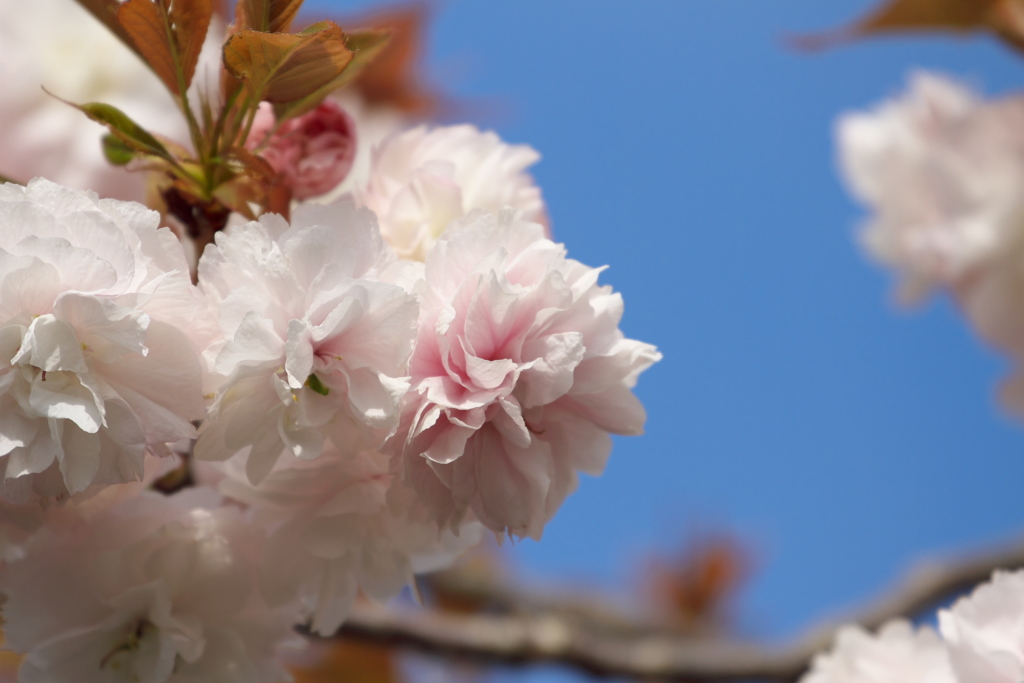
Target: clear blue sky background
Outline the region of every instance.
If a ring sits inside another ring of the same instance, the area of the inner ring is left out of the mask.
[[[1024,63],[990,40],[927,39],[874,41],[810,57],[784,46],[784,34],[835,26],[873,5],[870,0],[519,0],[512,2],[450,0],[439,2],[430,36],[429,71],[453,94],[491,104],[500,113],[478,120],[510,141],[530,143],[545,156],[536,168],[557,232],[573,257],[592,265],[611,264],[604,280],[625,294],[627,335],[658,344],[666,359],[643,376],[638,391],[650,411],[647,436],[619,440],[605,476],[586,480],[537,543],[522,542],[511,553],[528,576],[614,586],[627,581],[646,551],[676,549],[693,523],[734,530],[753,545],[759,569],[737,605],[738,624],[750,635],[782,639],[809,621],[874,593],[919,556],[1013,538],[1024,523],[1024,428],[1001,413],[992,395],[1005,364],[971,335],[949,304],[939,299],[912,313],[893,306],[889,277],[861,254],[853,239],[861,212],[837,180],[832,128],[837,114],[899,93],[912,69],[923,67],[961,76],[989,94],[1024,87]],[[576,680],[553,672],[526,672],[507,680]],[[310,2],[310,9],[366,7],[370,2]]]

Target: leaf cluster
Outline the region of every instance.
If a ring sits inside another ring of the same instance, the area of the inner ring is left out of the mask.
[[[291,197],[272,168],[247,141],[262,102],[272,104],[277,126],[316,108],[331,92],[351,82],[385,47],[389,33],[375,29],[345,32],[334,22],[324,21],[295,32],[292,26],[304,0],[238,0],[223,49],[216,94],[192,85],[215,12],[213,0],[77,0],[133,50],[145,62],[174,97],[189,127],[191,148],[149,132],[122,111],[105,103],[72,104],[91,119],[105,125],[109,132],[103,139],[104,154],[111,163],[151,171],[167,210],[184,223],[194,238],[207,242],[234,211],[252,219],[269,210],[286,214]]]

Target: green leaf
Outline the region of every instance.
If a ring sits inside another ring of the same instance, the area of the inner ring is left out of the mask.
[[[15,180],[7,176],[0,174],[0,184],[9,183],[19,185],[24,185],[25,183]]]
[[[231,75],[244,82],[252,97],[257,100],[264,100],[274,103],[288,103],[307,97],[339,76],[353,59],[353,53],[346,47],[344,34],[334,22],[324,21],[296,34],[266,33],[246,29],[232,35],[224,46],[224,64]]]
[[[135,158],[136,154],[135,150],[130,146],[122,141],[116,136],[112,134],[107,134],[102,139],[102,147],[104,155],[111,164],[117,166],[122,166],[127,164]]]
[[[282,121],[299,116],[315,108],[332,92],[343,87],[352,81],[384,50],[390,39],[390,31],[375,29],[367,29],[344,34],[346,47],[352,52],[353,56],[347,67],[338,76],[305,97],[292,102],[275,106],[275,114],[278,121]]]
[[[58,98],[61,101],[81,111],[89,118],[107,127],[116,138],[130,148],[138,152],[158,157],[177,165],[177,161],[160,141],[150,133],[144,129],[121,110],[111,105],[103,103],[88,103],[80,105]]]
[[[330,393],[330,389],[328,387],[324,386],[320,379],[314,374],[310,374],[307,379],[305,384],[315,392],[321,395],[326,396]]]

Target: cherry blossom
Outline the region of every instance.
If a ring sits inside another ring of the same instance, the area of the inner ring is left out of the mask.
[[[62,680],[101,683],[148,681],[152,683],[196,683],[214,680],[225,683],[276,683],[289,677],[274,660],[280,647],[299,644],[292,628],[298,618],[292,605],[271,611],[261,599],[256,586],[255,565],[263,541],[257,529],[245,523],[239,510],[221,505],[214,491],[191,489],[171,497],[145,492],[99,511],[44,528],[27,543],[23,557],[0,570],[6,647],[26,655],[18,675],[21,683]]]
[[[521,210],[526,220],[540,222],[545,221],[545,210],[539,189],[525,170],[539,159],[538,152],[525,145],[506,145],[494,132],[482,132],[469,124],[431,129],[421,126],[395,135],[387,139],[374,151],[369,181],[355,192],[358,200],[377,214],[384,237],[401,258],[423,260],[436,240],[451,222],[476,209],[496,211],[508,206]]]
[[[865,244],[874,255],[900,272],[905,295],[913,300],[939,285],[959,290],[980,277],[1013,252],[1021,234],[1024,205],[1017,191],[1024,177],[1024,98],[1016,97],[990,102],[983,101],[964,86],[934,74],[919,73],[913,77],[908,94],[871,112],[845,115],[838,124],[841,161],[852,191],[873,211],[864,233]]]
[[[168,229],[157,229],[158,215],[137,204],[97,199],[95,194],[70,190],[41,179],[24,186],[0,185],[0,357],[0,461],[4,465],[3,497],[23,501],[31,494],[58,497],[83,491],[91,484],[110,484],[141,479],[145,452],[166,453],[166,443],[193,436],[192,421],[204,417],[198,344],[211,333],[198,292],[192,287],[180,246]]]
[[[350,453],[380,445],[397,427],[402,399],[408,387],[406,375],[417,315],[417,301],[400,286],[380,280],[394,258],[383,244],[373,215],[344,202],[328,206],[306,205],[297,209],[291,226],[276,214],[217,234],[216,246],[207,249],[199,265],[201,287],[218,318],[227,343],[208,351],[214,371],[225,378],[201,430],[195,453],[202,459],[223,460],[250,446],[246,468],[251,482],[260,482],[285,449],[302,458],[315,458],[323,451],[325,440]]]
[[[269,529],[270,537],[261,565],[261,584],[271,605],[286,604],[298,597],[313,630],[327,636],[338,629],[359,592],[380,601],[390,600],[412,581],[414,573],[437,570],[451,563],[460,553],[476,544],[480,537],[478,525],[466,523],[458,537],[450,533],[440,533],[409,492],[401,490],[388,470],[388,458],[370,450],[348,457],[333,450],[310,462],[286,454],[276,468],[257,487],[249,484],[242,468],[232,462],[219,486],[226,495],[249,506],[253,521]]]
[[[967,683],[1017,683],[1024,675],[1024,571],[1011,572],[997,571],[991,581],[976,588],[971,595],[958,601],[951,609],[939,611],[940,629],[948,644],[952,663],[960,681]]]
[[[908,621],[890,621],[875,636],[856,626],[846,626],[838,632],[833,651],[816,656],[809,672],[801,679],[800,683],[957,683],[950,662],[950,657],[946,647],[937,633],[929,627],[915,629]]]
[[[917,74],[907,95],[870,113],[846,115],[839,123],[841,158],[852,190],[874,211],[862,236],[871,253],[900,273],[902,297],[913,302],[938,287],[950,292],[980,336],[1011,355],[1018,364],[1024,359],[1024,316],[1018,303],[1024,294],[1024,270],[1019,265],[1024,257],[1024,201],[1019,191],[1024,179],[1024,99],[1018,96],[986,102],[963,86],[934,74]],[[1011,408],[1024,413],[1024,376],[1018,371],[1004,388],[1003,398]]]
[[[509,209],[499,214],[477,213],[447,230],[426,259],[417,344],[410,365],[412,384],[401,431],[389,447],[400,456],[399,469],[440,523],[455,529],[468,509],[492,531],[539,538],[545,525],[577,483],[577,472],[600,474],[611,449],[611,434],[641,434],[646,412],[631,391],[640,373],[661,357],[653,346],[625,338],[618,326],[623,310],[621,297],[596,281],[601,271],[566,258],[564,247],[544,238],[544,228]]]

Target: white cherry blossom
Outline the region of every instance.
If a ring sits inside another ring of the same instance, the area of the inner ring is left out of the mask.
[[[401,401],[409,385],[406,375],[417,313],[417,301],[400,286],[380,280],[393,258],[382,242],[373,214],[344,202],[332,205],[305,205],[296,210],[292,226],[274,214],[218,234],[216,246],[207,249],[199,265],[201,287],[218,318],[227,343],[210,351],[215,372],[226,378],[202,427],[195,452],[200,459],[223,460],[248,447],[247,468],[250,481],[259,483],[286,449],[300,458],[316,458],[324,449],[325,439],[349,453],[377,446],[397,428]]]
[[[435,241],[452,222],[475,210],[497,211],[508,205],[522,211],[526,220],[542,223],[545,219],[545,210],[540,191],[525,170],[540,158],[538,153],[526,145],[506,145],[494,132],[482,132],[470,124],[430,129],[422,126],[389,137],[373,151],[369,180],[364,187],[356,189],[355,197],[378,215],[384,237],[401,258],[423,260]]]
[[[19,674],[20,683],[79,681],[83,683],[209,683],[277,683],[289,677],[275,660],[279,648],[297,643],[293,627],[297,617],[292,604],[272,611],[263,603],[256,586],[255,566],[263,541],[257,529],[245,523],[239,510],[222,505],[213,490],[191,489],[171,497],[146,492],[94,513],[42,529],[26,544],[24,557],[0,569],[0,591],[6,597],[2,609],[6,647],[25,655]]]
[[[951,609],[939,611],[940,629],[948,644],[952,664],[961,682],[968,683],[1018,683],[1024,676],[1024,571],[997,571],[991,581],[976,588],[970,596],[960,599]]]
[[[248,505],[254,522],[268,528],[270,536],[261,565],[261,584],[271,605],[284,604],[299,599],[314,631],[329,636],[342,624],[359,592],[379,601],[388,601],[413,582],[413,574],[442,568],[480,540],[479,524],[465,523],[458,537],[449,532],[440,533],[409,491],[400,490],[388,470],[388,458],[370,450],[348,457],[333,450],[310,462],[287,454],[278,465],[257,487],[249,484],[242,468],[232,462],[219,486],[226,495]]]
[[[1,494],[17,502],[33,495],[58,497],[83,491],[92,484],[111,484],[141,479],[145,452],[166,453],[166,443],[193,436],[192,421],[203,418],[201,362],[196,344],[211,331],[198,292],[192,287],[179,243],[167,229],[157,229],[159,216],[137,204],[97,199],[95,194],[70,190],[40,179],[26,186],[0,185],[0,466],[4,467]]]
[[[837,124],[841,163],[853,192],[872,212],[864,233],[865,244],[874,255],[900,272],[906,297],[917,299],[935,286],[959,288],[996,266],[1010,250],[1017,254],[1024,229],[1024,201],[1018,191],[1024,179],[1024,99],[1020,96],[985,102],[966,87],[940,76],[920,72],[913,77],[907,94],[868,113],[847,114]]]
[[[815,657],[810,671],[801,678],[800,683],[959,683],[953,672],[946,646],[936,632],[928,627],[916,629],[906,621],[899,620],[887,623],[876,636],[857,626],[847,626],[839,631],[832,651]]]

